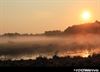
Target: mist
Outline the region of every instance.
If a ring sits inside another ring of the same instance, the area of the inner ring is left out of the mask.
[[[55,36],[25,36],[21,37],[23,36],[9,37],[0,37],[0,60],[9,60],[7,59],[15,60],[26,59],[24,60],[29,59],[35,59],[40,56],[50,58],[52,58],[52,56],[57,55],[61,57],[70,56],[72,57],[75,56],[88,57],[89,55],[96,54],[100,53],[100,35],[89,34],[85,35],[77,35],[61,36],[56,37],[58,36],[53,37]]]

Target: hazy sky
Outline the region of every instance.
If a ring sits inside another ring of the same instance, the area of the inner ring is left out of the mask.
[[[82,12],[82,11],[87,10],[91,12],[92,18],[93,20],[91,21],[100,20],[100,0],[0,0],[0,33],[14,32],[25,33],[41,33],[45,31],[52,30],[61,30],[63,31],[66,27],[71,25],[76,24],[84,23],[84,21],[82,21],[80,16]]]

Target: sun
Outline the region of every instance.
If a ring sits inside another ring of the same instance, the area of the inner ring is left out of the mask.
[[[84,50],[83,54],[82,52],[82,57],[85,57],[83,58],[90,56],[91,56],[91,52],[87,51],[89,50]]]
[[[91,17],[91,13],[88,11],[84,11],[82,14],[82,19],[85,21],[89,21]]]

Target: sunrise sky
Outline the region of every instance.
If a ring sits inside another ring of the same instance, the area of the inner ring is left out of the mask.
[[[0,33],[14,32],[25,33],[43,33],[44,31],[53,30],[61,30],[63,31],[68,26],[72,26],[70,25],[85,23],[85,21],[81,18],[82,12],[87,11],[91,14],[91,19],[87,22],[92,22],[96,20],[100,20],[100,0],[0,0]]]

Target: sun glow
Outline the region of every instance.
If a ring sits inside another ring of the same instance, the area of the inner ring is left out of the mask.
[[[84,11],[82,14],[82,19],[85,21],[90,21],[91,17],[91,13],[88,11]]]
[[[84,51],[83,55],[82,53],[82,57],[85,57],[83,58],[90,56],[92,54],[88,52],[90,51],[85,50],[87,51]]]

